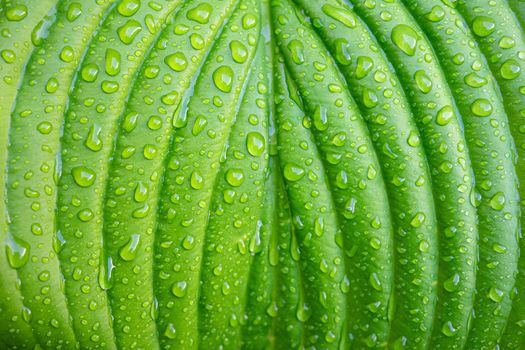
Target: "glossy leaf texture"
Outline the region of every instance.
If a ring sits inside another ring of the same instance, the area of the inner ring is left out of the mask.
[[[0,11],[0,349],[424,349],[525,350],[525,2],[519,0],[1,0]]]

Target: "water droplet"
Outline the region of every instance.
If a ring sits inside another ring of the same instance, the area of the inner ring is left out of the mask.
[[[52,123],[45,121],[43,122],[42,122],[37,125],[37,130],[42,134],[46,135],[50,133],[53,129]]]
[[[504,245],[498,244],[496,243],[495,245],[494,243],[492,247],[494,251],[500,254],[502,254],[506,253],[507,249]]]
[[[49,93],[53,93],[56,92],[59,86],[58,80],[56,78],[52,77],[53,78],[50,78],[46,84],[45,90]]]
[[[352,198],[348,200],[345,205],[345,210],[343,214],[347,219],[352,219],[356,217],[356,208],[357,200],[354,198]]]
[[[352,12],[345,8],[341,8],[333,6],[329,4],[322,5],[322,11],[327,15],[338,21],[344,25],[349,28],[355,28],[356,24],[356,20],[355,16]]]
[[[137,21],[133,19],[130,19],[122,26],[118,28],[117,32],[121,41],[125,44],[128,45],[133,41],[136,36],[142,29],[142,28],[141,24]]]
[[[488,100],[484,98],[477,98],[471,105],[471,112],[475,115],[480,117],[484,117],[488,116],[492,114],[493,108],[489,100]]]
[[[310,308],[306,303],[302,302],[300,302],[297,307],[296,315],[297,319],[301,322],[306,322],[310,318],[312,314],[312,310]]]
[[[50,272],[46,270],[44,270],[38,275],[38,279],[43,282],[45,282],[49,280],[50,276]]]
[[[327,110],[325,106],[317,105],[314,111],[313,116],[313,123],[317,130],[322,131],[326,130],[328,127],[328,121]]]
[[[419,70],[414,74],[414,78],[417,85],[420,90],[421,91],[425,94],[429,93],[431,91],[432,87],[432,82],[431,80],[423,70]]]
[[[204,48],[205,44],[204,38],[199,34],[197,33],[192,33],[190,36],[190,43],[192,47],[196,50],[199,50]]]
[[[417,41],[419,40],[419,36],[415,30],[411,27],[404,24],[400,24],[393,28],[391,35],[391,38],[395,45],[400,49],[406,54],[412,57],[415,53],[417,45]]]
[[[375,237],[374,237],[369,241],[370,245],[373,249],[378,250],[381,248],[381,240],[379,238]]]
[[[254,15],[250,13],[243,16],[242,23],[243,28],[247,30],[253,28],[257,23],[257,17]]]
[[[84,209],[83,209],[78,212],[77,216],[82,222],[86,222],[91,221],[94,217],[94,213],[88,208]]]
[[[192,20],[201,24],[205,24],[208,23],[211,13],[213,9],[211,5],[209,3],[203,2],[188,11],[186,15],[187,19]]]
[[[372,108],[378,105],[378,98],[376,94],[371,90],[365,87],[363,90],[363,95],[362,100],[363,98],[363,104],[368,108]]]
[[[514,47],[515,45],[515,40],[512,38],[508,36],[503,36],[500,40],[498,44],[500,48],[505,49],[509,49]]]
[[[288,180],[294,182],[299,180],[303,177],[304,177],[305,173],[304,169],[294,164],[289,163],[285,165],[283,173],[284,173],[284,177]]]
[[[185,55],[181,52],[177,52],[175,53],[167,56],[164,61],[170,68],[177,72],[180,72],[185,70],[187,66],[188,63]]]
[[[338,63],[339,63],[344,66],[350,65],[351,61],[351,54],[349,50],[349,44],[347,40],[342,38],[339,38],[334,41],[335,51],[335,57]]]
[[[68,8],[66,17],[69,22],[73,22],[77,19],[79,18],[82,13],[82,6],[80,3],[76,2],[72,3],[71,3]]]
[[[10,235],[6,241],[6,253],[9,265],[13,268],[16,269],[23,267],[27,262],[29,258],[30,246],[27,242],[22,239],[15,237]]]
[[[410,223],[412,227],[417,228],[421,227],[423,224],[426,218],[426,216],[421,212],[417,212],[413,217]]]
[[[198,170],[194,170],[191,175],[190,184],[192,188],[197,190],[202,188],[204,184],[204,180],[201,174]]]
[[[441,329],[441,331],[445,336],[449,337],[453,337],[457,332],[457,330],[453,325],[451,321],[448,321],[444,323]]]
[[[139,114],[135,112],[129,112],[124,118],[122,125],[122,128],[128,133],[134,130],[137,124]]]
[[[429,13],[424,16],[429,20],[433,22],[438,22],[442,20],[444,18],[445,14],[445,13],[442,7],[438,5],[435,5]]]
[[[100,126],[96,124],[93,124],[90,129],[87,137],[84,144],[87,148],[95,152],[100,151],[102,148],[103,144],[101,139],[100,138],[100,134],[102,130]]]
[[[28,13],[27,8],[25,5],[17,5],[10,7],[6,12],[6,18],[10,21],[15,21],[17,22],[22,20],[26,17]]]
[[[202,115],[199,115],[195,120],[194,124],[192,128],[192,133],[195,137],[196,136],[202,132],[205,128],[208,123],[207,119]]]
[[[504,292],[501,290],[495,287],[491,287],[489,291],[488,296],[492,301],[499,303],[503,301],[504,297]]]
[[[115,81],[104,80],[101,85],[102,90],[104,93],[111,94],[119,90],[119,84]]]
[[[148,191],[148,186],[145,182],[139,181],[136,186],[134,194],[134,200],[139,203],[144,202],[147,200],[149,194]]]
[[[140,6],[141,5],[140,0],[124,0],[119,3],[119,4],[117,8],[118,11],[122,16],[129,17],[133,15],[139,10]]]
[[[88,187],[92,185],[95,181],[96,177],[96,173],[92,170],[88,168],[83,166],[79,166],[72,169],[71,173],[76,184],[82,187]]]
[[[287,46],[291,54],[292,59],[294,63],[299,65],[304,63],[305,59],[303,49],[304,51],[303,43],[296,39],[294,39],[289,42]]]
[[[146,159],[150,160],[154,159],[157,155],[158,154],[158,150],[156,146],[151,144],[145,144],[143,150],[143,154]]]
[[[324,231],[324,221],[322,217],[319,217],[315,219],[314,224],[314,233],[319,237],[321,237],[323,235]]]
[[[125,261],[131,261],[135,259],[137,255],[140,244],[141,243],[139,234],[132,234],[129,238],[127,243],[120,248],[119,251],[119,256]]]
[[[490,201],[490,206],[495,210],[500,211],[504,209],[506,200],[504,193],[500,192],[496,192],[498,193],[494,194]]]
[[[106,51],[105,61],[106,65],[106,71],[108,75],[113,76],[117,75],[120,71],[121,56],[119,52],[109,47]]]
[[[370,274],[369,281],[371,285],[374,289],[378,291],[382,291],[382,287],[381,282],[378,275],[374,272]]]
[[[60,54],[60,59],[64,62],[68,63],[73,61],[74,57],[74,52],[72,47],[70,46],[65,46],[62,50]]]
[[[192,250],[195,245],[195,239],[193,236],[189,235],[185,237],[182,243],[183,248],[187,250]]]
[[[257,132],[249,132],[246,137],[246,146],[248,151],[252,156],[257,157],[261,155],[264,152],[265,148],[265,140],[264,136]]]
[[[460,280],[460,275],[456,273],[444,281],[443,284],[444,289],[449,292],[454,292],[458,289]]]
[[[185,296],[187,292],[187,282],[185,281],[178,281],[172,285],[171,291],[173,295],[179,298],[181,298]]]
[[[369,57],[365,56],[359,56],[358,59],[356,70],[356,77],[357,79],[361,79],[365,77],[371,71],[374,66],[373,60]]]
[[[483,77],[479,76],[478,74],[473,72],[465,76],[464,81],[469,86],[474,88],[478,88],[483,86],[487,84],[487,80]]]
[[[442,108],[438,111],[436,119],[436,123],[441,126],[444,126],[448,124],[455,116],[454,109],[450,106],[447,105]]]
[[[1,55],[4,61],[9,64],[14,62],[16,58],[15,52],[9,49],[5,49],[1,51]]]
[[[37,223],[35,223],[31,225],[31,232],[36,235],[42,235],[43,233],[43,229],[41,225]]]
[[[169,323],[166,327],[165,331],[164,332],[164,336],[165,336],[169,339],[175,339],[176,337],[176,330],[173,324],[171,323]]]
[[[226,180],[231,186],[238,187],[244,182],[244,173],[242,169],[241,169],[231,168],[233,169],[229,169],[226,173]]]
[[[409,138],[408,136],[407,143],[412,147],[417,147],[420,143],[420,138],[418,134],[414,131],[410,131]]]
[[[230,43],[230,48],[232,57],[235,62],[240,63],[244,63],[246,60],[248,56],[248,52],[245,45],[239,41],[237,40],[232,40]]]
[[[32,320],[32,310],[25,306],[23,306],[22,313],[22,317],[25,322],[29,324]]]
[[[228,66],[221,66],[214,71],[213,76],[213,80],[216,87],[223,92],[229,93],[231,91],[232,87],[234,73],[232,69]]]
[[[507,80],[512,80],[518,77],[520,74],[521,69],[519,64],[516,60],[512,59],[509,59],[504,62],[500,68],[500,73],[503,78]]]
[[[419,248],[420,252],[425,253],[427,253],[430,247],[430,243],[426,240],[421,240],[419,244]]]
[[[472,29],[475,34],[480,37],[485,37],[491,34],[495,29],[495,23],[491,18],[484,16],[477,16],[473,21],[472,25]]]
[[[87,82],[92,82],[96,80],[99,72],[99,70],[98,66],[94,63],[90,63],[85,65],[82,69],[81,74],[83,80]]]

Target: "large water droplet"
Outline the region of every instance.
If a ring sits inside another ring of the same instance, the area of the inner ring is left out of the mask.
[[[226,173],[226,181],[232,186],[237,187],[241,185],[244,181],[244,173],[242,169],[232,168],[233,169],[229,169]]]
[[[120,39],[123,43],[129,45],[133,41],[136,36],[142,29],[142,28],[141,24],[137,21],[133,19],[129,19],[124,25],[119,28],[118,28],[117,32]]]
[[[473,21],[472,25],[472,29],[475,34],[480,37],[485,37],[491,34],[495,29],[495,23],[491,18],[484,16],[477,16]]]
[[[227,66],[221,66],[214,71],[213,76],[213,80],[216,87],[220,90],[227,93],[231,92],[233,81],[234,73],[231,67]]]
[[[411,27],[404,24],[400,24],[393,28],[391,35],[391,38],[395,45],[400,49],[406,54],[412,57],[415,53],[419,36],[415,30]]]
[[[327,15],[338,21],[343,24],[349,28],[355,28],[356,24],[356,20],[355,16],[352,12],[345,8],[341,8],[333,6],[329,4],[322,5],[322,11]]]
[[[209,3],[203,2],[188,11],[186,15],[187,19],[192,20],[201,24],[205,24],[208,23],[211,14],[213,9],[211,5]]]
[[[297,181],[304,177],[305,173],[304,169],[294,164],[289,163],[285,165],[283,172],[286,179],[293,182]]]
[[[88,187],[92,185],[95,181],[96,179],[96,173],[92,170],[84,166],[80,166],[72,169],[71,173],[76,184],[82,187]]]
[[[22,239],[13,236],[9,236],[6,241],[6,253],[9,265],[13,268],[17,269],[23,267],[27,262],[29,258],[30,246],[27,242]]]
[[[140,244],[141,243],[139,234],[132,234],[129,238],[128,242],[119,249],[119,256],[125,261],[131,261],[135,259],[137,255]]]

